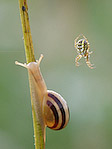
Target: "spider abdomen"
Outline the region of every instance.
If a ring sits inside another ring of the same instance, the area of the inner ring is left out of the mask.
[[[86,52],[88,48],[88,45],[85,39],[80,39],[77,43],[77,49],[80,54],[84,56],[85,56]]]

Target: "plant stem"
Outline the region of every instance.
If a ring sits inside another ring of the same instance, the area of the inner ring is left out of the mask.
[[[34,62],[35,60],[34,54],[34,50],[33,46],[31,33],[28,14],[28,9],[27,0],[19,0],[20,15],[21,19],[22,28],[23,32],[24,44],[25,48],[26,58],[27,63]],[[30,79],[29,80],[30,87],[31,101],[32,107],[33,123],[34,128],[35,144],[35,149],[44,149],[44,136],[42,134],[42,129],[41,124],[37,119],[36,114],[37,110],[36,112],[34,106],[35,103],[33,103],[32,96],[32,91]]]
[[[30,27],[29,21],[28,10],[27,0],[19,0],[20,13],[22,26],[23,31],[24,43],[25,48],[26,58],[27,63],[29,63],[33,61],[35,61],[34,52],[33,44],[32,39]]]

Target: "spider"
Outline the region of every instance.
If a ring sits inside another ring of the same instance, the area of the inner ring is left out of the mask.
[[[86,58],[86,63],[90,69],[91,69],[95,68],[92,66],[95,64],[91,64],[89,60],[90,54],[92,54],[92,51],[90,52],[89,53],[90,45],[86,37],[82,34],[78,36],[74,41],[74,46],[76,49],[78,54],[76,58],[75,59],[76,66],[79,66],[79,62],[78,62],[82,57]],[[84,39],[79,39],[80,36],[84,37],[82,38]]]

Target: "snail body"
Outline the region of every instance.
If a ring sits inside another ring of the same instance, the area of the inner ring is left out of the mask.
[[[69,110],[66,102],[61,95],[53,91],[49,90],[47,90],[47,88],[41,73],[40,70],[40,63],[43,57],[43,55],[41,55],[41,57],[35,62],[31,62],[28,64],[23,64],[16,61],[15,63],[18,65],[20,65],[28,69],[30,81],[31,95],[33,104],[35,109],[37,120],[37,121],[41,122],[41,128],[42,126],[43,135],[45,132],[45,128],[46,126],[50,128],[55,130],[59,130],[65,127],[67,124],[69,120]]]

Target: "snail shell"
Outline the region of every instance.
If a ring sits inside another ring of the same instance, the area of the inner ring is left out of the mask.
[[[59,130],[65,127],[67,124],[69,120],[69,110],[66,102],[61,95],[53,91],[47,90],[47,93],[43,100],[43,108],[42,110],[45,123],[47,126],[48,127],[55,130]]]

